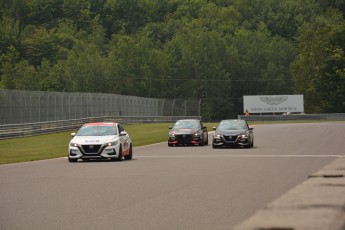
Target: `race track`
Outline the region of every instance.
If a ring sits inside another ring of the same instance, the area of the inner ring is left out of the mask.
[[[166,143],[134,148],[134,159],[130,161],[115,162],[99,161],[71,163],[65,158],[14,164],[0,165],[0,230],[81,229],[141,229],[145,230],[180,229],[196,230],[207,229],[230,229],[252,215],[271,201],[279,197],[295,186],[307,179],[309,175],[338,158],[344,157],[344,138],[345,122],[340,123],[321,123],[258,125],[254,127],[254,148],[249,149],[241,148],[212,149],[211,145],[200,147],[168,147]]]

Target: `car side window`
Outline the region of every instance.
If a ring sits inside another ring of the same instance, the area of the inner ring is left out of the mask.
[[[118,125],[119,135],[123,130],[124,132],[124,128],[120,125]]]
[[[200,121],[201,128],[204,130],[206,130],[202,127],[204,127],[203,123]]]

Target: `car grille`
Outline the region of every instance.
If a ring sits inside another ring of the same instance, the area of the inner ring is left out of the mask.
[[[101,145],[82,145],[82,147],[85,153],[98,153],[99,149],[100,149]]]
[[[238,136],[223,136],[225,141],[236,141],[237,137]]]
[[[184,144],[190,143],[190,142],[192,139],[192,135],[190,134],[184,134],[182,135],[176,135],[175,137],[178,142],[182,144],[186,143]]]

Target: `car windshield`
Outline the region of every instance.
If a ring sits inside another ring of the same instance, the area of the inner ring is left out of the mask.
[[[117,135],[117,131],[115,127],[113,126],[82,126],[76,135],[77,136],[104,136],[113,135]]]
[[[218,127],[219,130],[241,130],[246,129],[248,128],[245,122],[231,121],[223,121],[225,122],[221,122]]]
[[[176,122],[173,128],[178,129],[195,129],[200,128],[200,123],[198,121],[194,120],[180,120]]]

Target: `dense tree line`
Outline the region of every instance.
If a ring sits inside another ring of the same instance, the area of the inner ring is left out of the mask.
[[[345,112],[345,1],[338,0],[172,0],[0,0],[0,87],[10,89],[77,92],[98,92],[161,98],[202,98],[202,114],[205,119],[219,119],[233,116],[242,112],[242,95],[279,94],[304,94],[306,113]]]

